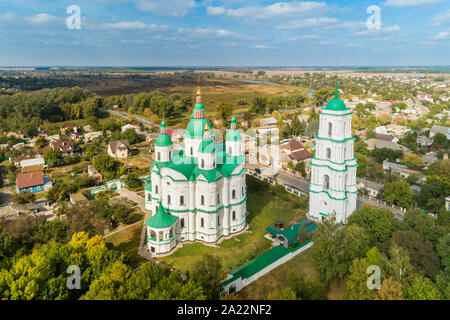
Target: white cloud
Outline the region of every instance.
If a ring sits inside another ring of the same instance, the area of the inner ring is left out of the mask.
[[[439,25],[446,24],[450,23],[450,9],[437,15],[432,19],[431,24],[434,25]]]
[[[7,12],[3,14],[0,14],[0,21],[4,21],[11,22],[17,20],[19,16],[14,12]]]
[[[420,5],[425,4],[431,4],[441,2],[441,0],[388,0],[384,2],[385,7],[386,6],[395,7],[407,7]]]
[[[187,14],[190,9],[196,6],[196,2],[192,0],[134,0],[135,5],[138,10],[146,12],[151,12],[157,14],[162,15],[183,16]]]
[[[60,19],[54,16],[50,15],[46,13],[42,13],[32,16],[24,17],[25,21],[31,24],[36,25],[46,24],[56,22],[60,20]]]
[[[441,40],[449,38],[450,40],[450,32],[448,31],[442,31],[444,32],[439,32],[439,33],[431,37],[432,40]]]
[[[394,26],[381,27],[380,29],[369,29],[361,31],[355,33],[355,35],[374,35],[387,34],[396,33],[396,32],[401,30],[401,29],[398,25],[394,25]]]
[[[209,6],[207,8],[207,13],[211,15],[223,15],[235,17],[248,17],[256,19],[260,19],[283,18],[287,16],[295,16],[315,13],[324,12],[327,6],[325,2],[301,1],[294,1],[292,2],[277,2],[267,6],[261,7],[252,6],[235,9]]]
[[[271,48],[270,47],[266,45],[252,45],[254,46],[250,46],[250,48],[259,49],[263,49],[261,50],[267,49]]]
[[[292,29],[309,28],[323,26],[325,25],[336,24],[339,20],[335,18],[329,18],[326,17],[322,18],[310,18],[301,20],[291,21],[282,24],[277,27],[277,29],[287,30]]]
[[[102,25],[103,28],[107,28],[123,30],[149,30],[158,28],[158,26],[154,24],[150,25],[137,21],[120,21],[122,22],[112,23],[106,23]]]

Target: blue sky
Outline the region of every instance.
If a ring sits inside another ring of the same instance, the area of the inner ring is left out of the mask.
[[[421,65],[450,65],[450,0],[313,1],[183,0],[1,0],[0,5],[0,66],[31,66],[67,65],[76,66],[282,66]],[[68,29],[66,25],[67,9],[71,5],[78,5],[81,11],[81,29]],[[371,4],[380,7],[381,29],[368,29],[366,22],[370,15],[366,11]]]

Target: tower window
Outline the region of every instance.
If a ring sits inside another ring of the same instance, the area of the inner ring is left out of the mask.
[[[204,160],[203,158],[201,161],[201,168],[204,168],[205,165]]]
[[[234,210],[232,213],[232,219],[233,221],[236,220],[236,213]]]
[[[220,196],[221,195],[217,194],[217,202],[219,205],[220,201]]]
[[[332,124],[330,121],[328,124],[328,136],[331,137],[332,133]]]
[[[329,178],[329,176],[328,175],[324,175],[324,183],[323,188],[326,190],[330,189],[329,188],[330,183]]]
[[[180,205],[184,205],[184,197],[182,194],[180,197]]]
[[[182,228],[185,227],[185,221],[183,217],[180,221],[180,224]]]
[[[235,199],[236,197],[236,191],[234,190],[232,190],[232,199]]]
[[[327,159],[331,159],[331,150],[332,149],[328,148],[326,150],[326,155]]]
[[[158,194],[158,187],[159,186],[155,185],[155,193]]]
[[[190,151],[191,157],[193,154],[193,149],[194,148],[190,147]]]
[[[170,206],[171,199],[170,195],[168,195],[167,198],[167,202]]]
[[[202,194],[201,199],[201,205],[204,205],[204,197]]]
[[[201,218],[201,222],[200,225],[203,229],[204,225],[204,218]]]
[[[157,154],[157,161],[160,161],[161,159],[161,155],[159,151]]]

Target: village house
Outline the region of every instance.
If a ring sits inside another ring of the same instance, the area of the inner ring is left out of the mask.
[[[94,178],[97,182],[101,182],[103,177],[102,178],[102,174],[98,171],[97,170],[93,165],[89,165],[88,168],[88,175]]]
[[[293,138],[290,142],[285,145],[284,150],[287,154],[294,165],[299,161],[307,160],[312,158],[312,154],[307,150],[304,147],[298,140],[294,139]]]
[[[141,133],[141,129],[139,125],[129,124],[127,124],[123,126],[122,125],[121,132],[127,131],[125,130],[129,129],[134,129],[137,134]]]
[[[6,206],[1,207],[0,210],[0,218],[3,222],[7,224],[15,221],[18,217],[26,215],[32,215],[36,216],[41,210],[41,207],[35,204],[14,204]]]
[[[70,199],[70,203],[75,204],[85,204],[89,201],[83,193],[79,192],[78,193],[72,194],[70,194],[69,199]]]
[[[358,178],[356,179],[357,183],[357,188],[361,193],[366,194],[373,197],[377,197],[383,186],[383,184],[377,183],[369,180]]]
[[[78,126],[74,123],[73,123],[68,122],[63,124],[61,129],[61,133],[66,133],[71,130],[73,132],[77,133],[78,131]]]
[[[46,177],[44,177],[40,171],[35,172],[21,173],[17,175],[15,183],[16,185],[16,190],[19,194],[24,191],[28,191],[33,193],[37,192],[48,191],[52,186],[52,182]]]
[[[108,145],[108,155],[109,155],[114,158],[119,159],[123,159],[127,158],[130,153],[131,149],[131,147],[128,141],[129,140],[119,140],[115,141],[111,141]]]
[[[444,134],[447,138],[448,139],[450,139],[450,128],[448,127],[436,125],[433,125],[430,131],[430,138],[432,138],[438,133]]]
[[[408,152],[410,150],[407,148],[397,143],[380,139],[373,138],[366,141],[368,150],[372,150],[376,148],[380,149],[381,148],[386,148],[394,150],[400,150],[404,152]]]
[[[84,141],[87,142],[91,142],[102,137],[102,131],[92,131],[94,132],[89,132],[84,134]]]
[[[76,150],[77,148],[74,146],[73,141],[69,140],[65,140],[67,141],[62,141],[54,142],[50,143],[50,147],[56,149],[60,150],[62,154],[62,156],[72,155]]]

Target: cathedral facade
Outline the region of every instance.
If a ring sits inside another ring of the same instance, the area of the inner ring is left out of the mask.
[[[311,162],[311,179],[309,191],[309,216],[315,219],[322,220],[334,214],[338,222],[346,223],[347,219],[356,209],[357,192],[356,179],[357,162],[354,156],[354,139],[351,126],[352,116],[352,112],[338,96],[338,88],[336,83],[336,89],[335,96],[319,114],[319,127],[318,136],[315,137],[316,143],[316,153]]]
[[[184,139],[184,148],[174,148],[170,137],[166,132],[166,123],[162,120],[160,133],[155,143],[155,160],[150,168],[151,176],[151,182],[145,188],[145,203],[146,209],[152,211],[152,216],[146,220],[147,234],[147,248],[153,254],[162,254],[167,253],[174,249],[179,242],[194,241],[213,243],[222,237],[242,231],[246,226],[246,180],[244,149],[241,136],[236,126],[236,119],[232,118],[231,127],[226,133],[225,143],[215,144],[211,123],[205,118],[205,109],[201,99],[201,94],[199,89],[190,121],[185,130]]]

